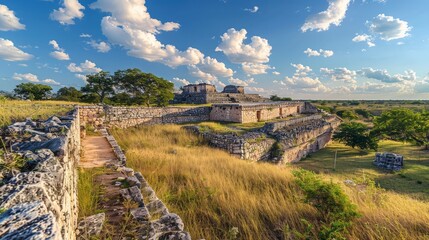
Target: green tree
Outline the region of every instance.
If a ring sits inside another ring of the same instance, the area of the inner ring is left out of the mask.
[[[94,74],[91,75],[87,75],[87,84],[86,86],[81,88],[81,91],[86,95],[82,97],[84,98],[82,99],[93,99],[91,100],[98,99],[99,103],[104,103],[107,98],[113,94],[114,94],[114,83],[113,78],[108,72],[102,71],[101,72]],[[98,96],[98,98],[94,98],[94,95]]]
[[[366,149],[370,149],[377,150],[378,146],[378,140],[374,134],[370,132],[366,125],[361,123],[353,122],[349,122],[347,123],[342,123],[339,127],[338,131],[334,134],[333,139],[343,143],[348,146],[353,148],[357,147],[363,150]]]
[[[342,118],[351,120],[356,119],[358,119],[358,116],[353,112],[349,110],[339,110],[341,111],[337,111],[336,114]]]
[[[272,95],[271,97],[270,95],[270,100],[273,101],[292,101],[292,98],[288,97],[279,97],[276,95]]]
[[[380,135],[395,140],[411,142],[420,146],[425,146],[427,150],[429,147],[429,112],[414,112],[411,110],[403,108],[399,109],[395,109],[383,112],[380,117],[375,118],[374,123],[375,124],[374,131],[375,132]]]
[[[174,97],[173,90],[174,92],[174,84],[162,78],[156,76],[150,73],[145,73],[138,69],[129,69],[125,70],[122,70],[115,72],[114,77],[116,86],[120,92],[129,94],[131,97],[131,102],[134,104],[143,104],[147,106],[154,104],[157,106],[166,106]]]
[[[40,100],[47,99],[51,95],[52,87],[45,85],[41,84],[27,83],[22,83],[18,85],[17,85],[15,89],[14,90],[15,95],[20,98],[25,99],[36,100]]]
[[[57,92],[57,97],[55,97],[59,100],[69,101],[78,102],[82,96],[82,92],[73,87],[62,87],[64,88],[60,88]]]

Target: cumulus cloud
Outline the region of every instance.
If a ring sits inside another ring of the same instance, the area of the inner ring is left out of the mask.
[[[53,20],[58,21],[60,24],[65,25],[71,25],[75,23],[74,20],[75,18],[79,19],[83,18],[84,15],[83,10],[86,8],[80,4],[78,0],[64,0],[63,5],[63,7],[61,7],[57,10],[55,10],[50,14],[50,18]]]
[[[309,93],[325,93],[331,90],[321,82],[318,77],[313,77],[309,74],[313,71],[309,66],[305,66],[301,64],[291,64],[295,69],[294,75],[290,77],[286,77],[283,81],[276,81],[273,83],[277,83],[285,87],[289,90],[294,90],[298,92]]]
[[[356,79],[357,75],[357,72],[346,68],[337,68],[333,69],[325,68],[321,68],[320,71],[323,75],[327,77],[331,80],[337,82],[342,82],[351,84],[355,84],[357,83]]]
[[[191,76],[195,77],[199,80],[203,81],[204,82],[212,83],[218,81],[218,78],[212,74],[201,71],[198,67],[194,66],[190,66],[189,68],[189,72]]]
[[[80,74],[75,74],[75,77],[84,81],[85,83],[87,80],[87,79],[86,75]]]
[[[252,13],[256,13],[259,9],[259,7],[257,6],[252,7],[254,8],[245,8],[244,10],[249,12]]]
[[[308,48],[303,52],[308,55],[307,56],[311,57],[313,56],[317,57],[318,56],[322,56],[326,58],[330,57],[334,55],[334,52],[330,50],[325,50],[321,49],[317,50],[314,50],[310,48]]]
[[[88,73],[88,74],[101,72],[102,70],[103,69],[96,67],[96,64],[88,60],[85,60],[85,62],[81,63],[78,65],[74,63],[69,64],[68,67],[67,67],[70,72],[77,73]]]
[[[271,68],[265,63],[269,62],[269,58],[271,54],[271,50],[272,48],[266,39],[256,36],[251,37],[251,41],[248,45],[243,42],[247,39],[247,32],[244,28],[238,31],[232,28],[225,33],[221,36],[222,42],[216,47],[215,51],[223,52],[228,58],[232,63],[242,64],[243,71],[250,75],[261,74],[266,73],[266,70]]]
[[[88,44],[99,52],[104,53],[106,53],[110,51],[111,49],[110,45],[107,43],[103,41],[99,42],[97,42],[93,40],[90,41],[86,43]]]
[[[317,32],[330,30],[329,29],[331,25],[339,26],[345,17],[348,7],[350,3],[350,0],[328,0],[329,6],[327,10],[321,12],[311,16],[307,18],[305,23],[301,28],[302,32],[317,30]]]
[[[55,51],[51,52],[50,55],[52,57],[58,60],[70,60],[69,54],[65,53],[65,50],[59,46],[59,44],[54,40],[52,40],[48,43],[53,47]]]
[[[373,37],[369,35],[365,34],[361,34],[363,35],[357,35],[351,40],[354,42],[366,42],[369,47],[374,47],[375,45],[375,43],[373,41]]]
[[[267,92],[267,90],[263,88],[253,87],[247,87],[246,90],[247,92],[262,93]]]
[[[394,18],[393,16],[387,16],[384,14],[380,14],[372,20],[369,24],[369,28],[372,33],[378,36],[383,40],[388,41],[404,38],[410,35],[409,33],[412,28],[407,24],[409,23],[398,18]]]
[[[0,4],[0,31],[22,30],[25,29],[25,25],[21,24],[19,20],[15,15],[13,11],[8,8],[7,6]]]
[[[190,83],[188,80],[175,77],[174,79],[173,77],[173,81],[175,81],[181,83],[183,85],[189,85]]]
[[[175,46],[167,44],[166,46],[156,39],[156,35],[164,31],[171,31],[179,29],[180,24],[172,22],[163,23],[160,21],[151,17],[145,5],[145,0],[122,1],[110,0],[99,0],[92,4],[91,8],[100,10],[111,13],[111,16],[103,17],[101,25],[103,34],[108,38],[111,43],[120,45],[129,51],[126,53],[131,56],[144,59],[151,62],[160,62],[171,67],[176,67],[182,65],[195,65],[201,62],[204,56],[198,49],[189,47],[186,51],[180,51]]]
[[[40,82],[51,85],[59,85],[61,84],[52,79],[49,79],[39,80],[38,76],[31,73],[27,73],[23,74],[14,73],[13,77],[12,77],[14,80],[23,81],[23,80],[31,82]]]
[[[229,68],[226,67],[224,63],[220,62],[219,63],[216,59],[209,57],[205,57],[202,61],[198,66],[201,71],[205,72],[218,77],[231,77],[233,74],[233,70]]]
[[[407,71],[406,70],[404,74],[400,74],[390,75],[387,70],[378,70],[371,68],[363,68],[362,70],[358,71],[359,74],[367,78],[377,80],[386,83],[402,83],[408,81],[414,81],[418,78],[417,77],[415,72],[411,70]]]
[[[11,41],[6,39],[0,38],[0,59],[2,59],[8,61],[22,61],[31,59],[33,56],[30,54],[26,53],[14,46],[14,43]]]
[[[256,83],[254,79],[255,78],[251,78],[247,80],[242,80],[238,78],[230,77],[228,81],[232,84],[235,85],[247,87],[250,85],[248,84],[254,84]]]
[[[271,73],[274,75],[280,75],[280,72],[274,71]]]

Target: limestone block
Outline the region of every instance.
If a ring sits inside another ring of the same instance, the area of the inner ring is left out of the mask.
[[[105,221],[105,213],[101,213],[87,217],[81,221],[80,221],[78,225],[77,230],[78,239],[90,239],[95,238],[99,236],[103,227],[103,225]]]

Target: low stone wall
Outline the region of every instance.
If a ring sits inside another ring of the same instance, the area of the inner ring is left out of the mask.
[[[3,184],[0,188],[0,209],[6,210],[0,216],[0,239],[76,239],[75,232],[77,225],[78,212],[77,195],[77,172],[76,168],[80,157],[80,128],[78,110],[70,116],[61,118],[53,117],[43,122],[34,122],[29,119],[25,122],[18,122],[8,127],[12,149],[26,160],[23,171],[19,172],[15,170],[8,172],[3,171],[0,175]]]
[[[187,130],[200,135],[207,141],[210,146],[222,149],[242,159],[256,161],[267,161],[278,164],[298,161],[306,156],[323,148],[331,141],[332,133],[341,121],[334,116],[323,117],[319,114],[281,122],[269,123],[257,131],[247,133],[240,136],[236,134],[220,134],[209,132],[201,132],[198,126],[189,126],[183,127]],[[273,149],[275,143],[278,149]]]
[[[177,124],[191,122],[209,121],[210,116],[211,107],[166,107],[162,108],[148,107],[123,107],[101,106],[80,106],[79,110],[81,117],[81,121],[83,125],[88,125],[86,124],[97,126],[103,125],[111,127],[113,126],[121,128],[126,128],[143,124]]]
[[[287,120],[275,122],[270,122],[265,124],[261,131],[267,133],[273,133],[280,129],[285,127],[288,126],[297,124],[312,120],[321,119],[322,117],[322,115],[309,115],[311,116],[302,117],[294,119]]]
[[[119,161],[119,164],[115,166],[116,170],[124,173],[126,177],[126,181],[129,183],[130,187],[120,190],[123,199],[133,201],[137,203],[138,207],[130,210],[130,212],[134,220],[138,222],[141,230],[138,234],[138,239],[147,239],[151,240],[166,239],[191,240],[190,234],[184,230],[184,225],[182,219],[176,213],[171,213],[167,207],[157,196],[155,192],[140,172],[136,172],[132,169],[125,166],[127,160],[125,155],[114,137],[108,133],[107,129],[102,129],[101,132],[107,139]],[[85,220],[80,228],[85,229],[87,224]],[[160,217],[152,218],[156,215]],[[89,226],[92,222],[88,222]]]

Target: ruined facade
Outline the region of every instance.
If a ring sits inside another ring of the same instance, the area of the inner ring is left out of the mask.
[[[211,113],[210,114],[210,120],[215,121],[230,122],[245,123],[266,121],[278,118],[282,118],[302,114],[313,114],[319,112],[312,104],[305,102],[291,101],[289,102],[275,102],[253,103],[235,103],[213,104]]]
[[[204,83],[202,84],[192,84],[182,87],[182,93],[176,93],[174,98],[173,103],[196,104],[219,103],[253,102],[265,102],[270,100],[264,98],[257,94],[245,94],[244,87],[231,85],[226,86],[222,92],[217,92],[217,91],[214,85]]]
[[[393,153],[376,153],[376,155],[375,159],[373,163],[378,167],[383,168],[388,170],[392,170],[397,171],[402,169],[404,160],[402,155],[397,154]]]

